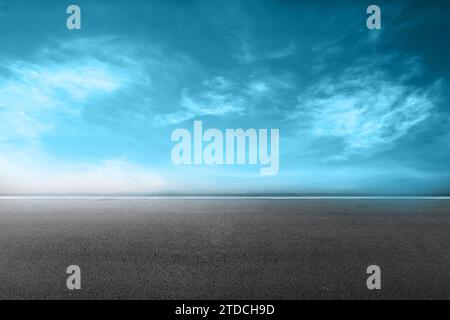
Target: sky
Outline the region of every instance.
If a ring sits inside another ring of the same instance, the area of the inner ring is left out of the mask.
[[[0,1],[0,194],[64,193],[256,193],[426,195],[450,195],[450,1],[348,1],[240,0],[64,1]],[[262,176],[258,165],[206,165],[176,166],[171,159],[171,133],[178,128],[193,129],[194,121],[202,121],[204,129],[280,129],[279,171],[276,175]],[[382,30],[368,30],[366,7],[376,3],[381,9]],[[68,30],[66,9],[71,3],[81,7],[81,30]]]

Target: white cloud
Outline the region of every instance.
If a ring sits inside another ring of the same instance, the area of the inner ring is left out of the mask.
[[[350,154],[371,155],[391,147],[401,138],[411,133],[415,126],[427,120],[431,115],[435,106],[433,88],[418,89],[402,83],[400,79],[391,79],[384,73],[362,68],[361,69],[353,68],[345,71],[340,77],[323,79],[307,90],[306,94],[299,96],[299,103],[294,118],[302,122],[303,129],[301,133],[315,137],[332,137],[339,138],[345,143],[345,149],[333,159],[346,159]]]
[[[102,94],[110,94],[120,88],[121,82],[116,70],[105,64],[95,60],[60,63],[49,61],[40,64],[28,63],[4,63],[2,67],[3,71],[0,77],[0,131],[3,140],[20,138],[31,139],[36,139],[42,134],[52,129],[55,123],[60,122],[62,118],[76,117],[81,113],[84,102],[89,98]]]
[[[294,76],[288,72],[284,74],[261,74],[251,77],[247,84],[245,85],[246,89],[244,91],[246,95],[253,99],[268,98],[275,98],[280,95],[281,91],[292,90],[295,88],[294,82]]]
[[[176,110],[170,113],[156,115],[156,122],[160,125],[174,124],[179,123],[203,116],[209,116],[242,115],[261,105],[263,108],[257,111],[261,113],[274,113],[273,105],[277,105],[281,103],[280,99],[286,92],[294,89],[294,78],[291,73],[279,74],[269,74],[266,72],[261,72],[235,76],[231,79],[223,76],[216,76],[202,82],[202,88],[193,94],[190,88],[183,88],[179,103],[172,109]]]
[[[117,94],[132,88],[136,85],[147,86],[150,82],[150,75],[142,71],[142,66],[129,59],[124,53],[127,49],[113,50],[101,39],[83,40],[67,43],[62,43],[53,50],[43,49],[28,61],[5,61],[0,66],[0,193],[87,193],[154,192],[161,191],[165,186],[165,181],[150,169],[119,159],[108,160],[107,156],[101,160],[95,159],[85,163],[73,162],[67,163],[56,156],[46,152],[43,138],[47,133],[56,134],[55,129],[69,129],[71,123],[77,124],[86,108],[97,107],[96,102],[116,102]],[[159,61],[154,60],[145,62],[158,65]],[[102,59],[107,52],[109,59]]]
[[[201,116],[221,116],[229,114],[242,114],[250,104],[248,98],[241,94],[237,84],[223,77],[215,77],[209,80],[204,81],[202,91],[196,94],[190,94],[187,88],[183,89],[179,105],[174,109],[179,109],[171,113],[157,115],[157,123],[166,124],[171,124],[183,122]]]

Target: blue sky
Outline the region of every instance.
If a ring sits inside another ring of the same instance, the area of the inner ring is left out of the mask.
[[[239,1],[235,0],[185,1],[22,1],[0,1],[0,193],[172,193],[216,193],[263,192],[333,194],[450,194],[450,78],[450,3],[446,1],[343,1],[333,4],[328,1]],[[280,128],[280,170],[277,176],[259,176],[259,166],[174,166],[171,161],[171,132],[178,128],[192,129],[194,120],[201,120],[206,128]],[[66,7],[71,4],[80,5],[82,13],[82,29],[70,31],[66,28]],[[367,30],[366,7],[377,3],[382,9],[382,30]]]

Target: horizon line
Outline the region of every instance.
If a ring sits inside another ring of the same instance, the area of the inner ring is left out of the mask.
[[[43,200],[62,200],[91,199],[95,200],[106,199],[117,200],[121,199],[128,200],[136,200],[140,199],[145,200],[171,199],[176,200],[176,199],[195,200],[450,200],[450,196],[142,196],[98,195],[85,196],[51,195],[45,196],[47,195],[0,195],[0,200],[28,199]]]

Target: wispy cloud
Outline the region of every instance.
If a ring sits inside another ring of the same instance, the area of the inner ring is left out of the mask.
[[[190,94],[188,88],[183,88],[181,98],[178,105],[173,108],[178,110],[171,113],[157,115],[157,122],[164,124],[171,124],[178,123],[202,116],[221,116],[229,114],[242,114],[248,106],[247,98],[239,94],[237,89],[237,85],[224,77],[219,76],[203,82],[203,87],[201,91],[194,95]]]
[[[37,138],[41,134],[52,129],[53,125],[63,118],[77,116],[82,110],[83,103],[95,96],[106,94],[110,94],[118,89],[121,85],[120,78],[117,77],[116,71],[98,61],[83,61],[64,63],[56,63],[47,61],[41,64],[27,63],[5,63],[1,66],[0,83],[0,116],[2,139]]]
[[[179,102],[172,109],[176,110],[170,113],[157,115],[157,122],[164,125],[178,123],[204,116],[244,116],[246,113],[253,112],[256,106],[260,106],[257,111],[262,114],[272,110],[268,107],[268,103],[282,103],[278,99],[287,90],[291,91],[295,88],[292,80],[289,74],[280,75],[263,73],[259,74],[250,73],[246,74],[241,74],[236,81],[236,75],[233,80],[222,76],[216,76],[203,81],[200,89],[196,93],[191,93],[189,88],[183,88]]]
[[[104,157],[90,161],[70,161],[58,159],[58,155],[49,154],[43,142],[48,135],[58,136],[70,125],[76,126],[84,123],[83,115],[86,111],[97,112],[101,118],[106,107],[113,107],[116,102],[126,104],[127,94],[138,92],[144,86],[151,84],[151,75],[143,72],[141,66],[124,54],[124,48],[119,48],[106,58],[108,39],[84,39],[73,42],[56,44],[53,50],[43,49],[37,52],[29,61],[5,61],[0,66],[0,149],[2,153],[0,160],[0,193],[78,192],[151,192],[163,189],[165,181],[151,170],[126,160]],[[150,62],[158,66],[159,61],[154,60]]]
[[[264,49],[258,48],[255,44],[251,43],[246,37],[241,38],[241,44],[233,55],[233,57],[241,63],[246,64],[250,64],[263,61],[280,59],[288,57],[296,53],[297,48],[294,42],[290,42],[286,45],[278,48],[272,49]]]
[[[299,103],[293,116],[302,128],[301,133],[316,138],[326,137],[339,139],[344,145],[342,152],[331,157],[336,160],[342,160],[351,155],[369,156],[392,147],[400,139],[412,133],[416,126],[427,121],[433,113],[436,106],[435,101],[437,94],[438,83],[431,87],[419,88],[403,83],[401,78],[391,78],[385,73],[370,66],[348,68],[335,77],[325,77],[307,89],[305,94],[300,95],[298,99]]]

